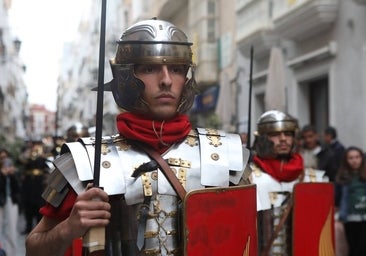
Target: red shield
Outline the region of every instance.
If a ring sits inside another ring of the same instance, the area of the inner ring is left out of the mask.
[[[293,225],[293,256],[300,256],[317,255],[322,256],[335,256],[334,229],[334,188],[332,183],[300,183],[295,185],[294,192]]]
[[[242,256],[257,255],[257,228],[256,224],[257,220],[256,203],[256,189],[255,185],[250,185],[246,186],[237,186],[226,188],[212,188],[192,191],[187,194],[184,201],[183,215],[185,228],[184,231],[184,255],[189,256],[195,256],[208,255],[212,256],[219,255]]]

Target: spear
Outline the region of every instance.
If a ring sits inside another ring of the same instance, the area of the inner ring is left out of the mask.
[[[101,20],[100,35],[99,59],[98,78],[97,98],[96,119],[95,145],[94,169],[93,184],[95,187],[99,187],[100,172],[101,150],[102,133],[103,123],[103,103],[104,97],[103,99],[104,93],[104,73],[105,65],[104,67],[105,59],[105,38],[106,16],[106,0],[102,0]]]
[[[101,17],[100,37],[99,54],[98,80],[97,97],[96,121],[95,144],[94,170],[93,177],[93,187],[99,187],[100,173],[101,151],[102,136],[103,120],[103,109],[104,83],[105,43],[106,12],[106,0],[102,0]],[[83,255],[104,255],[105,243],[105,227],[96,227],[89,230],[83,239]]]
[[[251,46],[250,55],[250,65],[249,84],[249,90],[248,109],[248,119],[247,138],[247,148],[250,149],[251,147],[251,105],[252,93],[253,69],[253,56],[254,52],[253,45]]]

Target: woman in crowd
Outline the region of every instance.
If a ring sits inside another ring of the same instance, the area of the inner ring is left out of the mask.
[[[366,244],[364,240],[366,236],[366,168],[365,157],[361,149],[351,146],[346,149],[340,168],[337,174],[336,181],[337,185],[341,187],[341,199],[339,207],[339,218],[344,224],[347,239],[349,247],[349,256],[353,256],[366,255]]]

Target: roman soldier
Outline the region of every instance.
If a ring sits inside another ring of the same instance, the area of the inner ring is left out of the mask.
[[[296,139],[298,130],[298,121],[289,114],[275,110],[271,110],[262,114],[257,123],[257,130],[255,134],[254,153],[251,165],[252,171],[252,181],[257,187],[258,234],[260,255],[335,255],[329,253],[334,252],[333,221],[333,189],[331,183],[322,183],[324,179],[324,172],[305,173],[303,159],[299,153],[295,151]],[[307,209],[309,205],[313,205],[312,209]]]
[[[114,79],[106,85],[106,90],[111,90],[118,106],[125,110],[117,116],[117,126],[119,134],[102,138],[100,184],[103,189],[91,188],[86,185],[93,180],[93,167],[95,138],[91,137],[82,138],[77,142],[66,143],[62,149],[62,154],[54,162],[56,168],[52,175],[44,196],[48,204],[41,209],[43,219],[27,238],[27,255],[62,255],[71,244],[72,240],[82,236],[92,228],[105,227],[105,255],[184,255],[197,255],[194,250],[198,248],[211,255],[222,255],[226,253],[233,255],[245,255],[256,250],[255,218],[245,219],[240,211],[256,214],[255,207],[255,190],[253,185],[246,186],[249,182],[250,169],[246,168],[250,152],[243,148],[239,135],[214,129],[202,128],[193,129],[186,113],[192,105],[196,91],[191,45],[186,36],[177,26],[165,21],[153,19],[139,22],[127,29],[119,40],[116,56],[110,62]],[[230,217],[226,219],[233,222],[232,228],[218,222],[204,224],[210,218],[200,217],[197,222],[184,213],[185,204],[193,214],[207,214],[211,218],[213,212],[217,214],[225,213],[225,209],[231,209],[237,218]],[[230,187],[243,185],[254,192],[248,201],[241,199],[236,201],[232,196],[219,199],[220,203],[212,203],[209,197],[234,192]],[[207,189],[209,195],[199,204],[193,204],[199,207],[206,206],[203,211],[195,209],[185,198],[195,196],[194,191]],[[181,219],[196,222],[196,232],[185,232],[192,227],[183,224]],[[244,226],[253,228],[247,234]],[[230,253],[232,247],[239,253]],[[212,233],[206,227],[214,228]],[[191,246],[183,246],[188,241]],[[242,204],[248,204],[247,210]],[[230,246],[219,247],[225,244]]]

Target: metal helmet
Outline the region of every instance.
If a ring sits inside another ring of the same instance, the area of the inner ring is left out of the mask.
[[[256,135],[264,135],[273,132],[282,132],[287,131],[294,132],[294,133],[298,131],[298,123],[297,119],[294,118],[288,114],[280,111],[274,110],[270,110],[261,115],[257,122],[257,130]]]
[[[88,127],[87,127],[80,123],[75,123],[68,128],[66,132],[66,141],[69,142],[77,141],[79,138],[86,137],[90,136],[89,132]]]
[[[187,81],[182,96],[178,112],[185,112],[192,106],[195,93],[194,65],[192,61],[192,52],[191,47],[192,43],[187,40],[187,35],[174,25],[166,21],[154,19],[148,20],[141,21],[130,27],[124,32],[121,38],[117,41],[118,45],[117,53],[115,58],[110,60],[112,72],[114,78],[110,84],[114,98],[118,106],[129,111],[143,111],[147,107],[141,99],[141,94],[145,87],[144,83],[139,79],[135,77],[134,70],[134,65],[139,64],[182,64],[187,66],[187,71],[191,67],[191,77]]]

